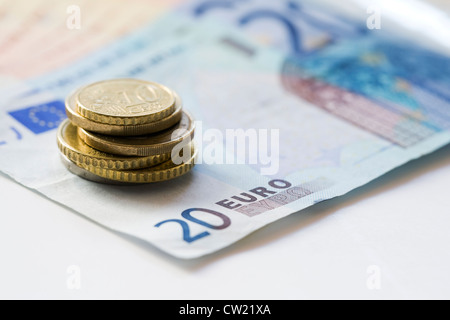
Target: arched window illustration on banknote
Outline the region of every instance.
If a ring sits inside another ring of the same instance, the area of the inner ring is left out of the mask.
[[[436,81],[424,72],[420,73],[413,69],[406,70],[405,65],[398,69],[392,54],[384,50],[385,46],[379,45],[382,39],[370,38],[355,40],[350,44],[342,44],[326,50],[310,58],[302,59],[295,57],[286,58],[280,75],[284,88],[330,113],[359,127],[404,148],[413,146],[434,134],[450,127],[449,101],[437,89],[442,82]],[[416,64],[424,63],[423,55],[416,55],[413,59]]]

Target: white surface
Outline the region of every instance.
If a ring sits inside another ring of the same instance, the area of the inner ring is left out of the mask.
[[[274,223],[230,247],[211,256],[193,261],[183,261],[172,258],[144,243],[140,243],[113,233],[13,182],[4,176],[0,176],[1,211],[0,218],[0,298],[55,298],[64,299],[97,298],[196,299],[255,299],[354,298],[359,299],[450,298],[450,195],[450,146],[431,155],[407,165],[346,196],[320,204]],[[68,278],[67,267],[77,265],[81,270],[81,290],[69,290],[66,283]],[[368,268],[373,265],[379,266],[381,273],[381,290],[368,290]]]

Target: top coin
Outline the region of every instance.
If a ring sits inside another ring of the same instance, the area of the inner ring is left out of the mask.
[[[135,125],[144,124],[161,120],[174,112],[175,108],[175,98],[171,91],[164,86],[157,83],[134,79],[114,79],[95,83],[82,88],[79,92],[77,98],[77,109],[78,113],[87,119],[101,123],[113,125]]]

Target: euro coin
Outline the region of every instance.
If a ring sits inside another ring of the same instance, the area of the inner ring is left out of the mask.
[[[187,112],[183,111],[182,117],[179,123],[172,127],[161,132],[148,135],[129,137],[117,137],[102,135],[78,128],[78,133],[81,139],[87,144],[93,148],[107,153],[130,156],[152,156],[160,154],[171,153],[173,148],[178,144],[188,140],[192,140],[194,135],[195,124],[191,116]]]
[[[122,171],[91,166],[83,168],[95,175],[102,178],[118,182],[126,183],[139,184],[159,182],[170,180],[184,175],[190,171],[194,167],[197,154],[197,150],[193,141],[190,145],[190,155],[189,160],[177,165],[170,160],[161,164],[146,169]]]
[[[170,90],[164,86],[157,83],[134,79],[114,79],[94,83],[81,88],[76,97],[77,112],[82,116],[92,121],[98,122],[111,125],[125,125],[123,126],[144,124],[157,121],[167,117],[175,111],[175,100],[174,96]]]
[[[58,131],[57,138],[58,146],[62,154],[75,163],[84,167],[90,166],[118,170],[126,170],[147,168],[169,160],[171,155],[170,153],[164,153],[150,156],[140,157],[135,157],[119,156],[98,151],[89,146],[80,139],[77,132],[77,127],[68,120],[65,120],[60,126]]]
[[[182,114],[182,102],[178,95],[174,92],[172,92],[175,98],[175,111],[167,117],[157,121],[151,122],[146,124],[130,125],[125,126],[121,125],[111,125],[93,121],[81,116],[77,111],[77,97],[80,90],[78,90],[66,98],[65,106],[66,104],[66,114],[73,124],[86,130],[102,134],[116,136],[132,136],[149,134],[167,129],[180,121]]]
[[[107,179],[98,176],[81,167],[74,162],[70,160],[65,156],[62,154],[60,154],[60,157],[63,164],[68,170],[70,172],[73,174],[82,178],[89,181],[103,184],[118,185],[131,185],[128,183],[124,183]]]

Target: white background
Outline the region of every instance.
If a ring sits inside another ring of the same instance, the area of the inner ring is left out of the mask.
[[[189,261],[177,260],[144,243],[121,236],[89,221],[81,216],[0,175],[0,298],[115,299],[367,299],[389,299],[450,298],[450,146],[406,165],[343,197],[325,202],[269,225],[228,248],[205,258]],[[68,269],[71,265],[79,266],[81,285],[80,290],[71,290],[67,284],[69,278]]]

